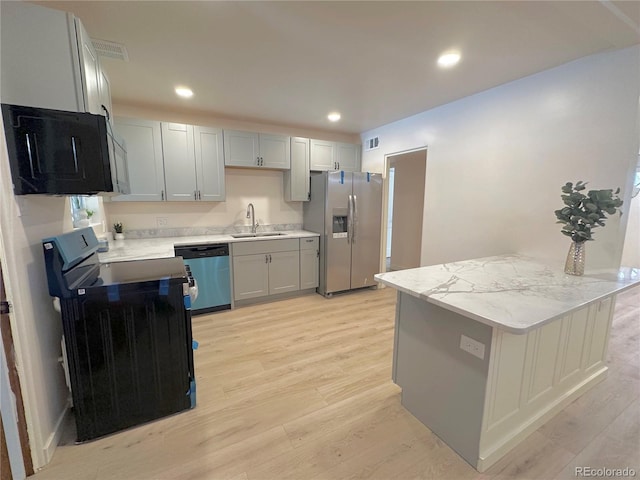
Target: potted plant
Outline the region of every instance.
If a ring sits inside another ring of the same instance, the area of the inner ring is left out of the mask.
[[[592,235],[592,229],[601,226],[605,226],[605,219],[619,211],[621,216],[622,212],[619,208],[624,202],[619,198],[620,187],[615,192],[611,189],[597,190],[590,190],[586,195],[582,193],[586,188],[586,183],[580,181],[575,184],[568,182],[561,188],[563,195],[560,196],[566,206],[554,212],[558,223],[563,224],[561,232],[572,239],[572,243],[567,258],[565,266],[565,273],[573,275],[580,275],[584,274],[585,248],[585,242],[593,240]]]
[[[113,226],[115,234],[114,236],[115,240],[123,240],[124,238],[123,228],[123,224],[119,222],[114,224]]]

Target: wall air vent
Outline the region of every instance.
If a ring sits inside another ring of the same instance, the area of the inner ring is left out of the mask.
[[[97,39],[92,38],[91,41],[98,55],[104,57],[112,58],[128,62],[129,58],[128,53],[124,45],[109,41]]]
[[[365,150],[371,150],[379,148],[379,138],[378,136],[365,140]]]

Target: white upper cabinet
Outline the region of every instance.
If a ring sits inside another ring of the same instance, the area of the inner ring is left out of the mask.
[[[100,100],[101,106],[105,107],[108,113],[108,117],[110,121],[111,125],[113,125],[114,120],[112,108],[111,97],[110,81],[103,68],[100,68],[99,77],[99,84]]]
[[[197,187],[199,200],[204,201],[225,201],[225,179],[223,149],[223,134],[221,129],[215,128],[194,126],[194,143]]]
[[[280,135],[262,134],[259,134],[259,146],[260,166],[262,167],[278,169],[290,169],[290,137]]]
[[[115,130],[125,139],[127,150],[131,194],[114,197],[113,201],[225,201],[225,184],[222,139],[222,129],[194,126],[183,124],[125,118],[118,117],[115,122]]]
[[[224,130],[224,157],[226,166],[261,168],[286,169],[290,168],[290,137],[278,135],[274,135],[251,132],[228,130]]]
[[[337,170],[336,150],[336,146],[335,142],[318,140],[312,139],[310,145],[310,169],[316,171],[330,171]]]
[[[310,142],[308,138],[295,137],[291,137],[291,163],[290,170],[286,170],[283,176],[285,201],[308,201],[310,190]]]
[[[91,41],[80,20],[69,13],[23,2],[2,2],[1,10],[0,43],[2,62],[0,73],[1,97],[3,103],[78,112],[88,112],[106,115],[101,106],[111,103],[107,84],[101,92],[103,71]]]
[[[85,108],[88,113],[107,115],[102,108],[100,87],[102,82],[101,76],[102,76],[101,68],[98,57],[88,34],[79,19],[75,17],[75,23],[77,34],[82,85],[85,102]]]
[[[165,199],[164,169],[163,164],[161,125],[159,121],[144,120],[118,117],[114,121],[115,129],[124,140],[126,147],[130,189],[131,194],[112,197],[112,201],[160,201]]]
[[[170,201],[198,201],[196,177],[194,142],[193,127],[189,125],[165,122],[161,122],[162,138],[162,148],[164,163],[164,170],[166,190],[166,199]]]
[[[360,172],[361,161],[360,156],[361,149],[360,145],[343,143],[336,143],[336,153],[337,169],[352,172]]]
[[[360,145],[311,139],[310,164],[310,170],[315,171],[333,171],[340,170],[352,172],[360,171],[361,159],[360,161],[361,154],[360,153],[361,149]]]

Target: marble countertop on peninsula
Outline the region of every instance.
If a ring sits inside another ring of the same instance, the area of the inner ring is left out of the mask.
[[[589,273],[583,276],[564,275],[562,263],[552,265],[543,261],[522,255],[510,254],[384,273],[374,275],[377,281],[406,293],[485,324],[517,334],[522,334],[562,317],[591,303],[640,284],[640,268],[629,268]]]
[[[316,237],[320,234],[302,230],[284,231],[284,235],[274,236],[239,238],[234,238],[229,234],[217,234],[150,238],[128,239],[116,241],[110,239],[108,252],[99,253],[100,263],[174,257],[174,246],[179,245],[202,244],[231,243],[251,241],[278,240],[276,239],[299,238]]]

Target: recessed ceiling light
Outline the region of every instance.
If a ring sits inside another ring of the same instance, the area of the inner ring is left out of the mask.
[[[438,59],[438,65],[443,68],[447,68],[451,67],[455,65],[460,61],[461,55],[457,52],[448,52],[441,55]]]
[[[191,98],[193,95],[193,91],[187,87],[184,87],[180,86],[175,88],[175,91],[178,96],[185,98]]]
[[[327,117],[329,121],[334,122],[336,122],[340,120],[341,116],[341,114],[337,112],[330,112]]]

